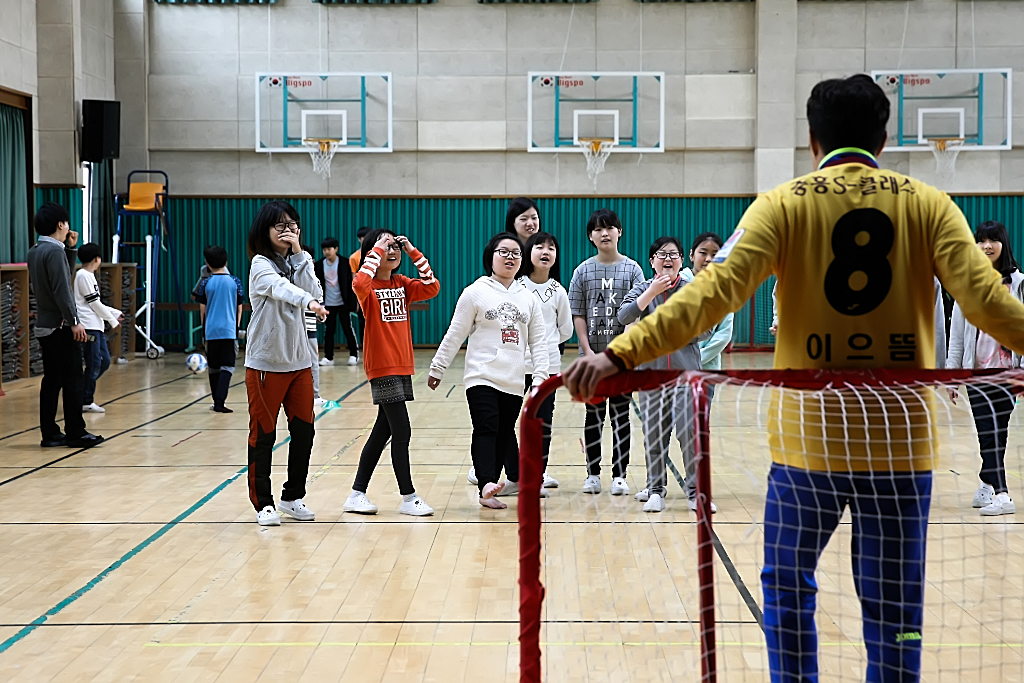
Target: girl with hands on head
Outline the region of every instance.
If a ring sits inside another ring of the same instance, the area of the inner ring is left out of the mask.
[[[364,369],[370,383],[373,403],[378,409],[376,420],[362,451],[352,491],[344,506],[346,513],[375,514],[378,509],[366,496],[370,478],[390,438],[392,462],[402,498],[400,513],[415,516],[432,515],[434,510],[416,493],[412,480],[409,448],[411,440],[411,427],[406,402],[414,400],[412,378],[415,371],[409,310],[410,302],[432,299],[439,292],[440,286],[426,258],[403,236],[397,236],[390,230],[378,229],[367,233],[362,243],[360,268],[353,278],[353,287],[365,318],[364,339]],[[417,267],[419,277],[414,279],[397,273],[404,251]]]

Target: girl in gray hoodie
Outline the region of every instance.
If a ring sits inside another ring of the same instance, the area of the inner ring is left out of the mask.
[[[636,499],[644,503],[644,512],[662,512],[667,484],[667,461],[671,437],[674,430],[682,452],[686,476],[684,486],[691,505],[695,510],[696,482],[693,424],[693,401],[687,385],[681,387],[669,386],[651,391],[640,391],[640,410],[644,433],[648,477],[646,488],[636,494]],[[618,321],[625,325],[648,315],[687,283],[680,273],[684,251],[675,237],[660,237],[651,245],[649,256],[655,277],[635,285],[623,299],[618,312]],[[701,357],[697,339],[680,349],[637,368],[643,370],[701,370]]]
[[[249,284],[252,313],[247,330],[246,377],[250,419],[248,446],[248,483],[249,497],[257,512],[257,522],[263,526],[280,525],[280,517],[275,509],[270,477],[278,414],[283,405],[287,417],[291,439],[289,446],[288,475],[277,509],[301,521],[311,521],[316,517],[303,501],[314,434],[312,360],[305,329],[304,310],[313,311],[323,322],[327,312],[320,302],[324,294],[314,271],[313,259],[301,248],[299,214],[285,201],[271,201],[261,208],[250,229],[247,244],[251,262]]]

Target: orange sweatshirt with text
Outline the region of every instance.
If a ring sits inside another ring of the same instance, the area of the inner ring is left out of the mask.
[[[434,276],[427,259],[417,249],[408,255],[418,270],[420,278],[414,279],[394,273],[386,281],[374,278],[385,252],[376,246],[367,255],[360,269],[353,277],[353,288],[365,318],[365,325],[363,338],[364,368],[368,379],[397,375],[413,375],[415,371],[409,309],[409,303],[431,299],[439,293],[440,285]]]

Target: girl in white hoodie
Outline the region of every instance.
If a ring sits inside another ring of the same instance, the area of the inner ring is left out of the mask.
[[[536,232],[526,242],[522,264],[517,281],[538,298],[544,322],[548,360],[548,374],[560,372],[561,356],[559,345],[571,337],[574,330],[568,296],[560,281],[560,271],[558,258],[559,246],[555,236],[545,232]],[[545,489],[558,487],[560,483],[546,472],[550,448],[551,434],[555,397],[554,392],[539,406],[537,414],[543,421],[542,461],[543,467],[542,497],[546,497]],[[526,390],[532,385],[533,361],[532,357],[528,359]]]
[[[967,385],[968,395],[976,424],[982,461],[980,476],[982,483],[975,495],[972,504],[982,515],[993,516],[1015,513],[1015,505],[1008,493],[1004,461],[1009,422],[1015,403],[1015,397],[1008,386],[994,384]],[[955,304],[953,309],[948,352],[945,365],[947,369],[1008,369],[1021,367],[1021,357],[1002,346],[996,340],[967,321],[959,305]],[[992,220],[980,224],[975,233],[976,242],[1002,276],[1003,282],[1016,297],[1024,301],[1024,278],[1013,256],[1006,227]],[[955,404],[956,394],[951,388],[950,397]]]
[[[514,281],[523,255],[523,246],[517,237],[508,233],[501,233],[491,238],[484,250],[483,263],[487,275],[478,279],[463,291],[457,303],[450,326],[430,364],[428,386],[435,391],[464,340],[468,337],[464,379],[473,428],[471,451],[481,506],[502,510],[506,505],[494,497],[505,488],[499,477],[506,460],[518,454],[515,432],[515,425],[522,403],[522,382],[526,372],[526,356],[528,349],[534,361],[532,380],[534,387],[547,379],[549,362],[542,315],[538,298]]]

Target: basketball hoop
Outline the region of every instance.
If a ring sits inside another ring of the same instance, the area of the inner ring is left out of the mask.
[[[593,138],[580,138],[577,142],[583,153],[586,160],[588,176],[594,184],[596,190],[598,175],[603,172],[606,161],[610,154],[611,150],[615,145],[615,141],[611,139]]]
[[[313,166],[314,172],[319,174],[325,180],[330,177],[332,159],[338,148],[344,144],[341,140],[337,139],[323,138],[308,138],[302,140],[302,144],[306,147],[311,157]]]
[[[957,157],[966,141],[962,138],[934,138],[926,140],[936,160],[936,171],[938,176],[942,178],[951,178],[955,172],[955,165]]]

